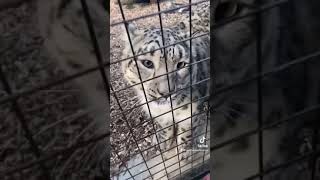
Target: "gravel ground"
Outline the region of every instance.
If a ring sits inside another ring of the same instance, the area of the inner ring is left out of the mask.
[[[139,146],[142,151],[146,148],[150,147],[152,135],[138,142],[138,146],[134,142],[133,138],[138,139],[145,137],[154,132],[151,122],[146,122],[146,116],[144,112],[142,112],[141,108],[137,108],[126,113],[126,118],[122,116],[112,116],[118,114],[121,112],[113,96],[111,99],[111,128],[112,130],[111,141],[113,149],[111,157],[111,164],[117,165],[111,170],[114,172],[118,171],[120,161],[117,157],[116,152],[124,162],[130,158],[130,155],[139,153]],[[121,60],[121,51],[123,48],[123,44],[120,40],[122,33],[121,25],[112,26],[110,32],[111,36],[110,40],[111,46],[111,62],[116,62]],[[124,5],[123,8],[126,20],[157,12],[157,4],[143,5],[136,4],[132,5]],[[118,92],[116,95],[119,100],[121,105],[124,110],[129,109],[134,106],[139,104],[139,100],[132,88]],[[111,84],[115,90],[124,88],[128,86],[123,77],[120,64],[116,63],[110,67],[111,79]],[[152,26],[160,27],[159,15],[134,21],[138,28],[144,29]],[[112,0],[110,5],[111,11],[111,24],[122,21],[122,18],[117,0]],[[181,14],[173,13],[168,14],[163,14],[162,17],[163,26],[168,27],[176,23],[182,16]],[[161,11],[170,8],[169,3],[163,1],[160,5]],[[154,148],[144,152],[145,157],[149,157],[155,153],[156,149]],[[127,120],[135,133],[130,133],[125,122]],[[182,0],[176,2],[181,3],[185,3],[188,1]]]

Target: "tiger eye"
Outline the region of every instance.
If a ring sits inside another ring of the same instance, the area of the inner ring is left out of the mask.
[[[186,63],[184,62],[179,62],[177,65],[178,70],[179,69],[185,67]]]
[[[154,65],[152,61],[148,60],[142,60],[142,64],[146,67],[150,69],[154,68]]]

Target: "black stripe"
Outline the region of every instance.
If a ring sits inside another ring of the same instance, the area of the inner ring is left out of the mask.
[[[143,52],[142,48],[139,48],[137,52],[139,54]],[[145,51],[147,51],[146,47],[144,50]]]
[[[179,51],[179,55],[180,59],[181,59],[183,55],[182,52],[181,48],[179,47],[178,46]]]
[[[154,42],[154,40],[149,40],[151,41],[147,42],[147,46],[148,45]]]
[[[175,53],[174,54],[175,46],[173,46],[172,49],[173,53],[172,51],[173,56],[172,54],[172,59],[174,59]]]
[[[131,59],[128,64],[128,67],[132,64],[133,60]]]
[[[160,42],[157,40],[153,41],[158,44],[157,45],[159,46],[160,49],[161,45],[160,47]]]

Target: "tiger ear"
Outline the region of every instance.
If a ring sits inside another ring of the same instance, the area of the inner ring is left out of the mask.
[[[130,36],[130,39],[134,39],[137,36],[141,35],[142,31],[136,27],[137,26],[133,23],[127,23],[127,31],[124,23],[122,26],[123,27],[122,30],[122,39],[126,41],[128,40],[128,32]]]
[[[138,30],[135,24],[133,23],[128,23],[127,26],[127,28],[130,34],[131,36],[131,34],[134,35],[136,34]]]

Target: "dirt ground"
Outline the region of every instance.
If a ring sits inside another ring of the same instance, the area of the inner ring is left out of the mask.
[[[146,114],[139,108],[133,109],[126,113],[127,114],[126,118],[122,116],[112,116],[121,112],[113,96],[111,96],[111,128],[113,135],[111,135],[111,144],[114,149],[111,155],[111,164],[119,164],[118,156],[114,153],[118,153],[119,157],[124,161],[128,161],[131,156],[139,153],[139,147],[142,151],[151,146],[151,140],[152,136],[149,136],[153,133],[152,122],[146,122]],[[128,86],[123,77],[120,64],[116,63],[111,65],[110,69],[111,77],[111,84],[115,90],[120,89],[125,89],[116,93],[116,95],[121,102],[121,105],[124,110],[128,110],[132,107],[139,105],[139,100],[136,96],[132,88],[128,89],[124,88]],[[121,51],[123,48],[123,43],[119,37],[127,35],[122,33],[122,25],[123,24],[111,27],[110,32],[111,62],[116,62],[121,60]],[[146,5],[137,4],[125,5],[123,9],[126,20],[146,15],[157,12],[158,8],[156,3],[152,4]],[[160,27],[159,15],[141,19],[133,22],[141,29],[153,26]],[[169,27],[178,22],[183,15],[176,13],[169,13],[161,15],[163,26],[165,27]],[[122,18],[119,6],[116,0],[112,0],[110,6],[111,11],[110,24],[121,22]],[[171,8],[169,1],[160,2],[160,9],[165,10]],[[151,149],[142,153],[147,157],[149,157],[155,153],[156,149]],[[134,131],[133,135],[130,133],[125,122],[127,119]],[[139,141],[137,146],[132,138],[139,139],[146,136],[148,137]],[[187,3],[186,0],[174,1],[180,3]],[[114,166],[113,171],[117,171],[119,166]],[[119,147],[118,144],[126,145]],[[118,133],[120,133],[120,137],[119,139]]]

